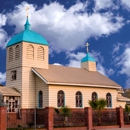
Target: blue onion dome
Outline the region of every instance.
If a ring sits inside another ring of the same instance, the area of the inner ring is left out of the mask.
[[[95,59],[92,57],[91,56],[88,52],[85,57],[80,61],[83,62],[89,62],[87,61],[95,62]]]
[[[10,41],[8,42],[7,47],[14,45],[21,42],[28,42],[37,44],[46,45],[48,46],[48,43],[44,37],[37,33],[31,30],[31,26],[28,20],[28,16],[26,22],[24,26],[25,26],[25,30],[17,34],[13,37],[12,37]]]

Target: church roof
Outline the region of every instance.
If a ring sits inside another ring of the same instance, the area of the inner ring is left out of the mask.
[[[88,52],[85,57],[81,60],[81,62],[85,62],[90,61],[95,62],[95,60]]]
[[[12,37],[10,41],[8,42],[7,47],[11,46],[24,41],[25,42],[29,42],[37,44],[46,45],[48,46],[48,43],[44,37],[37,33],[31,30],[30,27],[32,25],[29,24],[28,17],[27,20],[24,26],[25,26],[25,30],[17,34],[13,37]]]
[[[115,88],[120,88],[122,87],[110,79],[96,71],[89,71],[85,69],[81,68],[77,68],[61,66],[53,65],[49,65],[49,69],[36,68],[32,68],[32,71],[42,79],[45,83],[49,84],[66,85],[83,86],[89,87],[90,86],[94,87],[98,87]]]
[[[0,86],[0,93],[1,93],[5,96],[21,96],[21,94],[14,88],[8,87]]]

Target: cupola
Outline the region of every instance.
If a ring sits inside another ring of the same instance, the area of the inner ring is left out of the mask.
[[[96,62],[94,58],[89,54],[89,52],[88,48],[89,44],[88,43],[86,44],[87,48],[87,53],[85,57],[81,60],[81,68],[84,68],[88,70],[89,71],[96,71]]]
[[[13,37],[12,37],[10,41],[8,42],[7,47],[14,45],[21,42],[27,42],[36,44],[47,45],[48,47],[48,43],[45,38],[36,32],[31,30],[31,26],[29,22],[28,18],[27,16],[26,22],[24,26],[25,27],[24,31],[21,32],[17,34]]]

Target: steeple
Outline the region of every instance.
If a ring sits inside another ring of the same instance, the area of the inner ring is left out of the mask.
[[[30,30],[31,28],[31,26],[28,19],[28,13],[29,7],[26,8],[26,13],[27,17],[26,22],[24,26],[25,26],[25,30]]]
[[[24,26],[25,26],[25,30],[30,30],[31,28],[31,26],[28,20],[28,18],[27,16],[26,22]]]
[[[81,60],[81,68],[84,68],[90,71],[96,71],[96,64],[95,60],[89,53],[89,49],[88,48],[89,44],[87,43],[86,45],[87,49],[87,53],[85,57]]]

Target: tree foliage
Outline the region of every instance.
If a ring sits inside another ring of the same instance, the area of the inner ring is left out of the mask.
[[[66,125],[67,121],[69,116],[71,116],[71,112],[70,107],[69,109],[66,105],[65,107],[61,107],[60,109],[56,108],[54,108],[55,112],[60,115],[62,116],[63,120],[63,124]]]
[[[96,125],[101,125],[101,110],[105,108],[107,104],[106,100],[102,98],[100,99],[98,99],[94,101],[93,100],[89,100],[89,105],[93,108],[91,109],[97,110],[98,122],[99,123]]]
[[[125,105],[125,109],[124,109],[127,114],[127,115],[128,119],[127,117],[128,124],[130,121],[130,107],[127,105]]]

